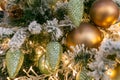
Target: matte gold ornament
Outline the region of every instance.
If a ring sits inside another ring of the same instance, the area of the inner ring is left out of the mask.
[[[71,46],[75,47],[77,44],[85,44],[85,46],[90,48],[94,47],[98,47],[100,44],[103,38],[101,31],[96,27],[91,24],[87,23],[81,23],[79,27],[73,30],[69,33],[68,34],[66,38],[66,46],[70,49],[72,49]]]
[[[116,23],[117,19],[118,21],[119,13],[119,9],[116,3],[115,3],[111,0],[96,0],[93,4],[90,10],[90,16],[92,21],[97,25],[104,28],[109,28],[112,24]]]

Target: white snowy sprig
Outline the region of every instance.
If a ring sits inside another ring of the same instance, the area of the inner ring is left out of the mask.
[[[46,28],[46,29],[48,33],[52,33],[52,39],[58,40],[63,34],[63,33],[59,27],[58,22],[58,20],[56,19],[51,20],[53,21],[47,21]]]
[[[114,68],[117,63],[118,62],[108,59],[107,60],[107,56],[112,55],[117,55],[116,58],[120,56],[120,41],[114,41],[110,39],[105,38],[102,43],[98,51],[96,51],[95,56],[95,61],[89,64],[90,69],[94,70],[94,71],[89,73],[89,75],[95,78],[95,80],[100,80],[98,79],[106,80],[110,80],[107,74],[106,73],[107,70],[113,68]]]
[[[111,32],[110,33],[106,35],[104,35],[104,38],[102,42],[100,47],[98,48],[100,49],[95,52],[95,60],[89,64],[88,64],[90,69],[94,70],[92,71],[94,72],[89,72],[88,75],[92,76],[96,80],[102,79],[103,80],[110,80],[109,76],[106,74],[106,71],[109,69],[111,69],[115,67],[117,63],[116,59],[119,59],[120,57],[120,30],[119,23],[115,24],[109,27],[111,28],[107,29]],[[110,55],[117,55],[113,58],[116,60],[113,60],[106,58]]]
[[[92,54],[93,51],[91,51],[84,47],[86,46],[83,44],[79,45],[81,44],[79,44],[77,45],[74,47],[75,46],[70,46],[70,47],[73,51],[72,52],[68,50],[68,54],[70,58],[71,57],[73,59],[75,59],[76,56],[82,54],[86,54],[87,53]]]
[[[112,33],[109,34],[109,38],[111,38],[113,40],[119,41],[120,39],[120,23],[119,23],[112,25],[108,30]]]
[[[56,4],[55,11],[57,11],[57,9],[62,8],[66,9],[67,11],[68,7],[68,2],[66,1],[67,2],[58,1]]]
[[[106,51],[108,51],[108,53],[112,55],[112,54],[116,54],[117,57],[120,58],[120,40],[118,41],[114,41],[110,39],[107,39],[105,43],[109,42],[108,43],[107,46],[105,48]],[[104,44],[103,43],[103,45],[104,45]]]
[[[79,54],[82,54],[80,53],[84,51],[85,53],[86,51],[85,52],[85,47],[82,43],[82,45],[77,45],[74,47],[75,46],[70,46],[70,48],[74,51],[71,52],[70,50],[66,50],[68,51],[64,53],[66,54],[67,52],[67,56],[70,57],[68,58],[74,61],[75,57]]]
[[[14,31],[10,28],[8,28],[0,27],[0,36],[3,37],[5,35],[9,35],[14,34]]]
[[[22,44],[23,44],[25,40],[28,36],[28,33],[25,31],[28,29],[24,29],[22,28],[18,30],[14,35],[10,41],[8,45],[9,45],[10,48],[14,48],[15,49],[20,48]]]
[[[85,61],[89,61],[90,57],[91,59],[93,55],[91,54],[95,54],[92,52],[96,51],[96,49],[90,50],[87,48],[86,49],[84,44],[79,45],[81,44],[74,46],[76,47],[71,46],[72,52],[69,50],[68,50],[64,53],[62,57],[62,61],[65,67],[67,66],[69,69],[73,71],[73,76],[77,75],[77,74],[80,70],[81,66],[82,68],[82,72],[80,77],[83,79],[86,79],[91,80],[91,77],[88,75],[87,74],[88,71],[85,71],[86,69],[87,62]],[[77,65],[76,63],[77,61]],[[92,55],[89,55],[90,54]]]
[[[32,34],[40,34],[41,30],[42,30],[42,26],[38,23],[35,21],[33,21],[29,24],[28,29],[31,33]]]

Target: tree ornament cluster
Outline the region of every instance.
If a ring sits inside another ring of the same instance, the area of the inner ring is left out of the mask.
[[[72,46],[74,47],[79,44],[85,44],[86,47],[93,48],[97,48],[99,47],[102,40],[104,36],[102,32],[100,31],[99,27],[102,28],[104,28],[105,29],[110,27],[111,25],[116,23],[119,17],[119,9],[116,3],[115,3],[111,0],[98,0],[94,1],[90,9],[90,13],[89,13],[91,21],[91,24],[90,22],[88,23],[85,22],[84,24],[84,22],[80,24],[78,28],[76,28],[67,34],[66,41],[66,46],[71,50],[70,46],[71,48]]]
[[[120,46],[120,40],[117,42],[111,40],[115,37],[120,38],[120,33],[119,35],[120,28],[118,26],[112,27],[118,21],[119,15],[119,8],[116,3],[111,0],[0,0],[0,8],[2,11],[4,16],[2,19],[0,16],[0,44],[0,54],[5,53],[5,58],[7,74],[6,73],[8,80],[14,79],[17,80],[75,80],[110,80],[107,75],[114,80],[119,80],[120,78],[119,76],[120,72],[120,65],[115,66],[120,63]],[[91,2],[90,4],[86,6],[86,2]],[[1,80],[1,70],[0,71],[0,80]],[[18,77],[24,75],[24,77]],[[89,18],[86,20],[87,16]],[[1,63],[0,68],[1,69]],[[88,14],[87,12],[88,9]],[[1,17],[1,12],[0,15]],[[1,59],[1,54],[0,57]],[[23,73],[25,74],[20,74]]]

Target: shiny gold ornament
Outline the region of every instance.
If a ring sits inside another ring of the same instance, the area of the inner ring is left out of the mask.
[[[14,5],[10,6],[8,10],[9,16],[11,19],[19,19],[23,16],[23,12],[22,8],[18,5]]]
[[[93,4],[90,10],[90,16],[92,21],[97,25],[101,27],[106,28],[110,27],[112,24],[116,23],[117,20],[119,16],[119,9],[116,3],[115,3],[111,0],[96,0]]]
[[[75,47],[77,44],[85,44],[85,46],[90,48],[94,47],[98,47],[100,44],[103,38],[101,31],[97,28],[91,24],[87,23],[81,23],[79,27],[73,30],[69,33],[68,34],[66,40],[66,44],[69,49],[72,49],[71,46]]]
[[[113,69],[108,69],[106,72],[106,73],[110,78],[112,80],[120,80],[120,65],[118,65]]]

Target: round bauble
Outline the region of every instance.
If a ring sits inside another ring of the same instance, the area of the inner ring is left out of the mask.
[[[75,29],[68,33],[67,37],[66,38],[66,46],[71,50],[72,49],[71,46],[75,47],[77,44],[85,44],[85,46],[90,48],[94,47],[98,47],[100,44],[103,38],[103,36],[100,30],[96,27],[89,23],[81,23],[79,27]]]
[[[108,69],[106,72],[106,73],[110,78],[110,80],[120,80],[120,75],[119,77],[120,73],[120,65],[119,64],[113,69]]]
[[[92,21],[97,25],[104,28],[109,28],[112,24],[116,23],[117,20],[119,16],[119,9],[116,3],[115,3],[111,0],[96,0],[93,4],[90,10],[90,16]]]

